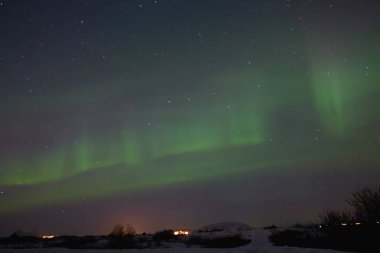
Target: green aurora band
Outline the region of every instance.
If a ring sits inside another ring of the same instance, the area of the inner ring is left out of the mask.
[[[132,74],[107,75],[73,84],[76,88],[65,87],[64,81],[48,94],[14,94],[3,101],[11,108],[3,118],[13,135],[22,140],[12,144],[3,156],[0,173],[0,186],[21,189],[0,209],[0,213],[9,213],[50,204],[75,202],[83,198],[93,199],[140,190],[225,177],[239,173],[258,173],[265,170],[275,171],[284,167],[302,169],[325,160],[340,166],[340,162],[350,158],[353,164],[359,166],[364,163],[378,166],[380,91],[380,55],[370,52],[380,44],[379,31],[369,32],[367,40],[349,35],[342,41],[336,42],[333,35],[308,34],[304,31],[289,35],[289,28],[286,24],[272,25],[266,20],[267,31],[266,36],[240,31],[220,45],[214,45],[225,35],[221,31],[212,35],[197,32],[199,41],[192,44],[197,50],[186,63],[180,56],[186,50],[177,45],[189,43],[186,36],[168,49],[168,60],[158,60],[150,65],[144,59],[131,65],[144,73],[135,73],[132,67]],[[113,53],[122,59],[135,56],[133,44]],[[58,132],[50,131],[47,125],[41,130],[41,120],[53,118]],[[142,39],[141,48],[153,55],[156,44]],[[340,54],[331,56],[330,51],[318,44],[334,45],[340,49]],[[30,105],[38,105],[38,116],[30,116]],[[35,136],[36,145],[26,145],[30,136]],[[166,38],[155,42],[165,48]],[[201,41],[209,35],[209,42]]]

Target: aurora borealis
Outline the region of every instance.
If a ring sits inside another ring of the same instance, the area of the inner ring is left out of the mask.
[[[7,235],[19,229],[60,234],[106,233],[116,223],[132,223],[139,232],[172,227],[195,227],[216,221],[242,221],[255,226],[313,221],[323,208],[340,208],[345,206],[344,198],[351,192],[365,185],[379,184],[380,175],[380,15],[380,2],[375,0],[352,1],[276,0],[239,1],[187,0],[133,0],[129,1],[97,0],[88,1],[70,0],[1,0],[0,5],[0,222],[0,234]]]

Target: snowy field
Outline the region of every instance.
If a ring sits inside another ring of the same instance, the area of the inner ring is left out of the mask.
[[[269,231],[261,230],[253,230],[252,235],[252,242],[245,246],[237,248],[227,249],[217,249],[195,248],[178,248],[156,249],[134,249],[112,250],[88,250],[54,249],[34,249],[16,250],[0,249],[0,253],[84,253],[88,252],[93,253],[117,253],[121,252],[128,253],[273,253],[334,253],[338,253],[343,251],[328,250],[322,249],[312,249],[289,247],[278,247],[272,246],[268,239]]]

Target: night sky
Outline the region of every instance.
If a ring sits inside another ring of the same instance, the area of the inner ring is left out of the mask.
[[[299,222],[316,221],[319,213],[327,208],[342,209],[347,207],[345,199],[352,192],[364,186],[377,186],[380,178],[380,1],[297,0],[119,0],[0,0],[0,235],[8,235],[19,229],[38,234],[106,234],[117,223],[130,223],[140,232],[152,232],[166,228],[194,228],[214,222],[241,221],[256,227],[274,224],[289,225]]]

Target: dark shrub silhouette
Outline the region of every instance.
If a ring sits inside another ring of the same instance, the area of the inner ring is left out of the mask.
[[[164,231],[159,231],[154,234],[153,236],[153,240],[157,242],[166,241],[172,241],[177,239],[178,238],[174,235],[174,231],[172,230],[162,230]]]
[[[348,204],[353,208],[352,212],[331,211],[331,210],[326,211],[319,216],[321,222],[319,226],[312,228],[302,228],[300,227],[283,231],[278,231],[272,234],[269,239],[276,245],[281,246],[292,246],[322,248],[329,248],[341,250],[361,252],[380,252],[380,240],[377,239],[380,232],[380,188],[376,189],[366,187],[363,189],[353,193],[351,197],[347,200]]]
[[[343,224],[349,225],[354,223],[354,216],[349,212],[344,212],[338,211],[328,210],[321,214],[319,215],[320,223],[323,227],[331,227],[340,226]]]
[[[118,224],[119,225],[115,225],[108,237],[109,241],[109,247],[112,248],[134,248],[136,245],[134,239],[134,237],[136,233],[133,227],[129,224],[125,225],[125,226]]]
[[[347,201],[352,208],[353,206],[355,218],[359,221],[365,223],[375,223],[380,221],[380,187],[376,189],[367,187],[366,187],[361,190],[354,192],[350,198]]]

